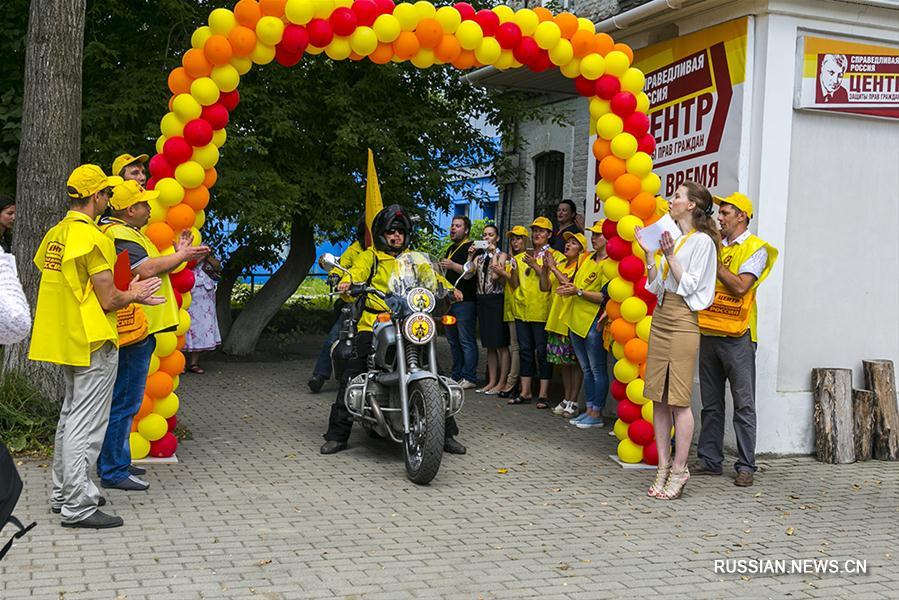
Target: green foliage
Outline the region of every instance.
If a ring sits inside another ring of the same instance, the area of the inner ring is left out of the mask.
[[[42,395],[35,387],[30,384],[25,376],[14,372],[3,373],[0,383],[0,437],[13,452],[34,452],[47,453],[52,450],[56,426],[59,416],[59,406]]]

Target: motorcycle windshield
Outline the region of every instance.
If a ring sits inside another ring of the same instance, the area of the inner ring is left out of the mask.
[[[425,253],[411,251],[400,254],[396,257],[393,271],[388,281],[388,286],[391,293],[404,298],[406,293],[414,288],[424,288],[436,294],[442,285],[441,280],[445,281],[443,270],[436,259]]]

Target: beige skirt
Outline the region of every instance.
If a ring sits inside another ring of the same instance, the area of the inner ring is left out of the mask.
[[[666,292],[662,304],[653,312],[645,376],[644,396],[655,402],[662,402],[665,395],[665,387],[667,379],[667,403],[672,406],[689,407],[691,402],[694,373],[700,344],[700,333],[697,314],[689,308],[682,297],[671,292]]]

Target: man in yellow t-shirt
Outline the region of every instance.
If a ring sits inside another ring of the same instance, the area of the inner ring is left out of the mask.
[[[697,315],[701,332],[699,371],[702,406],[701,427],[697,448],[698,462],[690,468],[693,474],[721,475],[722,471],[725,418],[725,383],[729,381],[733,405],[733,422],[739,457],[734,466],[736,471],[735,486],[752,486],[755,472],[756,420],[755,395],[756,311],[755,294],[757,287],[767,276],[776,261],[778,252],[774,247],[749,232],[748,225],[753,213],[752,201],[738,191],[725,198],[714,197],[719,207],[718,219],[722,237],[722,247],[719,257],[715,295],[711,306]]]
[[[154,295],[162,283],[157,277],[144,280],[136,277],[124,292],[115,288],[113,274],[115,251],[113,242],[100,231],[94,221],[105,209],[112,195],[112,187],[122,182],[121,177],[107,177],[96,165],[81,165],[73,171],[66,184],[71,208],[64,218],[45,235],[33,260],[41,273],[29,358],[61,365],[66,385],[55,440],[52,475],[51,510],[60,514],[64,527],[105,528],[122,526],[122,519],[97,510],[105,502],[90,477],[105,435],[118,359],[118,335],[116,327],[116,311],[134,302],[151,305],[162,303],[164,299]]]

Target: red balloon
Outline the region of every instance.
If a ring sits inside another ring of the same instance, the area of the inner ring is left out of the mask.
[[[155,154],[150,160],[148,164],[150,172],[154,178],[159,179],[173,177],[174,169],[163,154]]]
[[[595,95],[595,86],[593,81],[587,79],[582,76],[579,76],[574,79],[575,86],[579,94],[583,96],[589,97]]]
[[[499,25],[496,31],[496,39],[502,48],[507,49],[514,49],[522,39],[522,35],[520,27],[516,24],[512,22],[507,22]]]
[[[624,279],[631,282],[636,282],[643,276],[644,270],[644,264],[642,260],[633,255],[623,257],[618,267],[619,275]]]
[[[614,237],[608,238],[606,249],[608,256],[614,260],[619,261],[632,253],[632,249],[630,243],[615,235]]]
[[[634,112],[624,119],[624,130],[632,135],[639,140],[642,137],[647,134],[650,124],[649,119],[645,114],[638,112]]]
[[[654,432],[653,425],[641,418],[632,422],[631,422],[628,428],[628,436],[633,442],[642,446],[645,446],[654,440]]]
[[[205,120],[212,126],[213,130],[218,130],[223,128],[228,124],[229,118],[228,110],[219,102],[202,108],[201,118]]]
[[[642,276],[634,283],[634,289],[635,295],[649,305],[650,302],[657,302],[657,296],[645,288],[646,280],[646,276]]]
[[[611,110],[617,115],[624,118],[632,114],[636,110],[637,104],[636,98],[632,93],[623,91],[618,93],[613,96],[610,102]]]
[[[288,52],[292,54],[302,53],[309,44],[309,36],[305,27],[293,24],[288,24],[284,30],[281,42],[277,46],[282,46]]]
[[[357,0],[352,4],[352,9],[356,16],[358,24],[362,26],[371,26],[379,15],[378,5],[372,0]]]
[[[620,402],[627,399],[626,384],[614,378],[610,387],[610,392],[613,397]]]
[[[530,37],[523,37],[513,50],[513,57],[519,62],[526,65],[532,61],[538,56],[540,49],[535,40]]]
[[[193,271],[186,268],[176,273],[172,273],[170,276],[170,281],[174,290],[182,294],[190,292],[195,284],[195,277]]]
[[[155,190],[155,187],[157,182],[157,178],[153,177],[150,177],[147,181],[145,187],[145,189],[150,190]]]
[[[547,50],[540,49],[536,58],[528,65],[531,70],[535,72],[541,72],[551,68],[552,63]]]
[[[190,121],[185,125],[183,133],[184,139],[194,147],[202,147],[207,145],[213,140],[213,128],[208,122],[201,118],[197,118]]]
[[[356,14],[350,8],[344,7],[337,7],[331,14],[329,18],[329,22],[335,34],[342,36],[348,36],[354,32],[357,26],[357,21]]]
[[[181,308],[183,303],[183,299],[182,294],[175,290],[173,290],[173,294],[175,298],[176,302],[177,305],[179,309]]]
[[[651,155],[655,152],[656,144],[655,138],[651,134],[647,133],[638,139],[638,150],[646,153]]]
[[[620,82],[618,78],[614,76],[606,74],[598,78],[595,82],[596,95],[605,100],[611,100],[620,90]]]
[[[647,302],[647,313],[650,317],[653,314],[658,302],[658,298],[654,297],[651,301]]]
[[[219,102],[229,111],[231,111],[235,109],[239,103],[240,99],[239,91],[234,90],[229,92],[220,92]]]
[[[150,448],[149,455],[158,458],[166,458],[170,457],[175,453],[178,444],[177,439],[173,434],[169,432],[159,439],[150,443]]]
[[[193,151],[191,144],[186,141],[184,137],[176,136],[167,139],[163,146],[163,152],[167,161],[170,165],[177,166],[191,158]]]
[[[395,4],[393,0],[374,0],[376,5],[378,9],[379,14],[392,14],[395,8]]]
[[[166,420],[168,427],[168,432],[173,432],[174,430],[177,426],[177,417],[178,416],[174,415],[173,416],[168,418]]]
[[[659,459],[657,447],[654,440],[647,445],[643,447],[643,463],[650,465],[658,465]]]
[[[602,233],[604,237],[608,240],[612,238],[617,236],[617,222],[610,219],[605,219],[602,226]]]
[[[483,9],[476,12],[474,19],[481,27],[484,36],[494,36],[500,24],[499,17],[494,11],[487,9]]]
[[[287,67],[295,66],[301,59],[303,55],[302,52],[290,52],[279,43],[275,48],[276,51],[275,56],[276,61],[281,65]]]
[[[311,20],[307,25],[307,31],[309,38],[310,44],[319,48],[324,48],[330,44],[334,36],[334,32],[330,23],[323,19],[316,18]]]
[[[198,261],[196,260],[191,260],[186,263],[186,267],[189,269],[194,269],[198,263]]]
[[[626,423],[631,423],[641,418],[641,407],[627,399],[625,399],[618,402],[617,413],[619,418]]]
[[[463,21],[468,20],[475,20],[476,12],[472,5],[466,2],[460,2],[453,5],[455,9],[459,12],[461,16]]]

